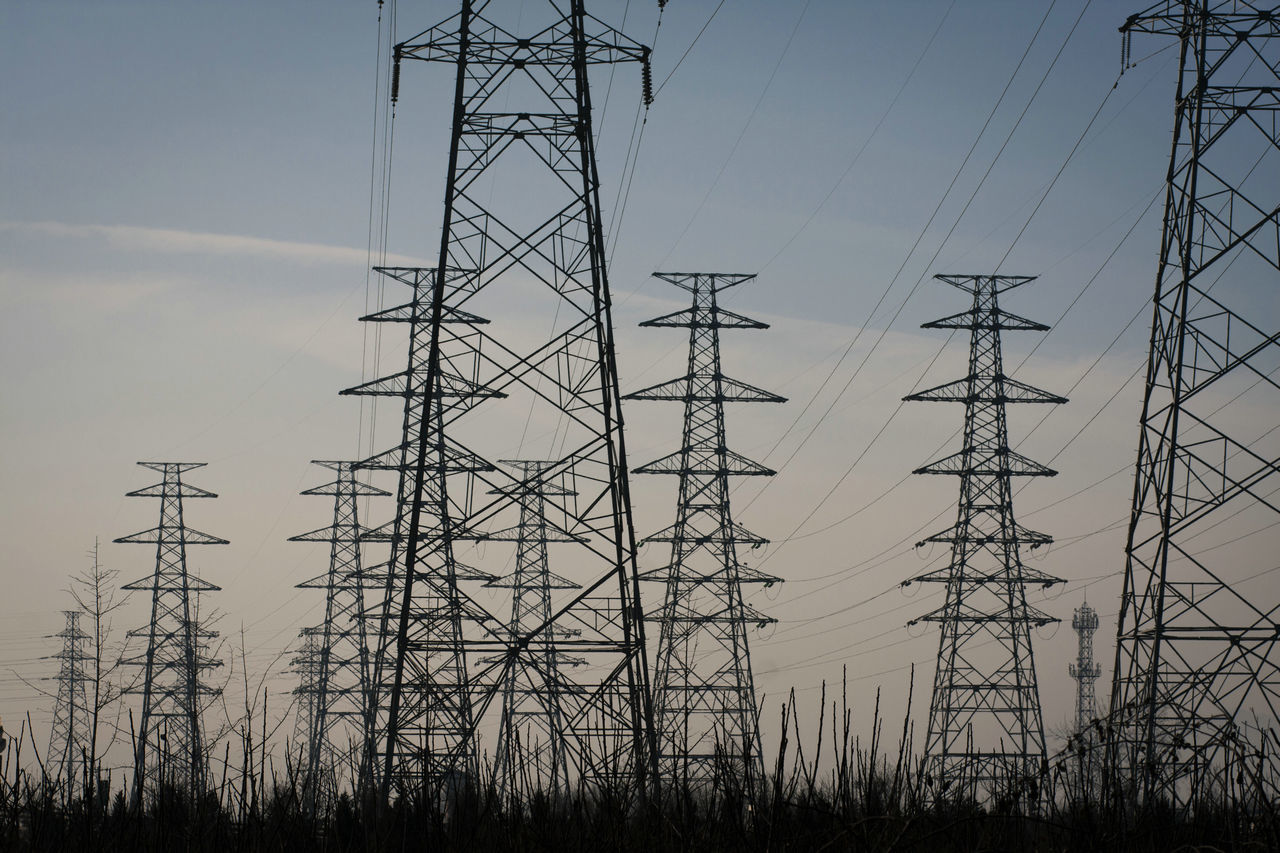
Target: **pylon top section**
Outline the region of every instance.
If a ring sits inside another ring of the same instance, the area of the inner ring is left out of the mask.
[[[555,17],[549,25],[531,37],[518,37],[505,28],[488,20],[483,15],[493,0],[463,0],[463,10],[438,24],[396,45],[395,57],[440,62],[464,61],[489,65],[507,65],[518,71],[528,66],[573,65],[580,60],[588,64],[606,64],[629,61],[648,62],[650,49],[583,11],[580,0],[573,2],[575,15],[566,15],[561,8],[565,4],[559,0],[550,0],[542,5],[554,11]],[[583,32],[577,32],[569,17],[579,16]]]
[[[755,279],[757,274],[708,273],[704,272],[653,272],[652,276],[681,288],[691,293],[702,291],[719,292]]]
[[[936,274],[934,278],[972,294],[985,290],[998,294],[1026,284],[1036,280],[1037,276],[1013,276],[970,274]]]
[[[1204,4],[1208,16],[1220,30],[1231,29],[1238,33],[1242,40],[1251,35],[1280,35],[1280,16],[1274,8],[1261,8],[1261,4],[1239,0],[1219,0]],[[1121,33],[1130,34],[1135,32],[1179,36],[1183,36],[1188,3],[1177,0],[1162,0],[1141,12],[1130,15],[1119,29]]]
[[[198,462],[170,462],[138,461],[136,464],[143,467],[163,473],[174,471],[181,473],[201,467],[205,467],[208,463]]]

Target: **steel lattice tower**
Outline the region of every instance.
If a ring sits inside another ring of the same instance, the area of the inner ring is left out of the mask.
[[[553,615],[552,596],[556,591],[577,589],[581,586],[550,571],[548,543],[578,541],[548,525],[546,510],[547,496],[571,497],[565,488],[542,477],[555,467],[553,461],[501,460],[501,464],[516,471],[517,482],[493,493],[503,492],[519,499],[519,521],[516,527],[484,534],[483,540],[516,542],[515,569],[508,575],[488,581],[487,587],[511,590],[512,602],[507,631],[511,645],[516,646],[525,635],[531,637],[512,664],[506,667],[494,770],[495,787],[500,795],[519,801],[535,793],[564,793],[570,786],[564,739],[566,718],[560,695],[564,682],[559,673],[564,666],[578,666],[584,662],[561,651],[558,644],[582,633],[557,626],[537,632]]]
[[[351,461],[317,461],[313,463],[336,472],[335,481],[304,491],[304,495],[332,496],[335,501],[331,526],[293,537],[289,541],[329,543],[329,567],[326,573],[296,586],[301,589],[325,590],[324,618],[321,625],[301,631],[304,647],[296,661],[303,679],[295,692],[300,702],[293,755],[299,759],[305,805],[310,809],[328,793],[336,794],[348,770],[356,775],[345,779],[353,789],[368,781],[363,742],[370,723],[371,672],[365,615],[365,590],[369,583],[362,561],[360,539],[366,532],[359,522],[358,501],[363,496],[388,496],[389,492],[358,481]]]
[[[754,279],[754,275],[714,273],[654,273],[656,277],[692,294],[692,307],[642,323],[646,327],[689,328],[688,372],[682,377],[632,393],[626,398],[684,402],[683,436],[680,450],[635,469],[635,473],[676,475],[679,479],[676,519],[673,525],[644,540],[671,544],[670,563],[641,577],[666,584],[662,609],[648,616],[660,629],[654,678],[654,701],[662,777],[697,790],[752,791],[762,775],[756,700],[747,634],[748,627],[776,622],[745,604],[742,587],[746,582],[770,585],[777,580],[739,562],[739,545],[761,546],[769,541],[733,522],[729,496],[730,476],[772,476],[775,472],[727,448],[724,408],[726,402],[785,402],[781,397],[726,376],[721,370],[720,329],[766,329],[768,325],[720,308],[717,295],[726,289]]]
[[[184,482],[183,474],[206,464],[143,462],[137,464],[163,474],[162,483],[130,492],[126,496],[157,497],[162,501],[158,527],[114,540],[119,543],[156,545],[156,565],[153,574],[123,587],[127,590],[151,591],[151,618],[148,626],[127,633],[146,640],[145,652],[122,662],[144,668],[142,684],[128,691],[142,695],[142,710],[137,731],[134,773],[134,802],[141,801],[147,776],[156,771],[155,789],[166,785],[193,797],[204,792],[207,780],[201,715],[206,704],[222,692],[204,682],[204,673],[222,664],[208,655],[208,643],[218,635],[202,627],[199,618],[199,594],[220,590],[188,570],[186,550],[189,545],[227,545],[227,541],[185,526],[183,511],[183,498],[215,498],[215,494]]]
[[[1078,649],[1077,660],[1068,667],[1070,676],[1077,681],[1076,705],[1073,733],[1078,734],[1085,732],[1097,715],[1095,683],[1101,674],[1101,666],[1095,663],[1093,651],[1093,636],[1100,624],[1096,611],[1085,602],[1073,612],[1072,627],[1078,634]]]
[[[77,790],[77,785],[88,782],[84,777],[90,744],[91,715],[86,691],[92,659],[86,647],[89,636],[80,629],[80,611],[63,611],[66,627],[54,636],[63,640],[61,651],[52,657],[60,662],[56,678],[58,686],[52,724],[47,766],[52,779],[66,786],[66,795],[70,798]]]
[[[905,400],[965,403],[963,449],[912,473],[959,476],[960,492],[956,525],[922,541],[951,545],[949,565],[906,582],[943,583],[946,597],[942,607],[914,621],[939,622],[941,634],[925,749],[933,798],[942,799],[1003,795],[1006,789],[1040,777],[1045,767],[1045,739],[1030,629],[1057,621],[1026,602],[1027,585],[1051,586],[1061,580],[1023,565],[1019,546],[1039,547],[1052,541],[1049,536],[1022,527],[1014,520],[1011,479],[1018,476],[1053,476],[1056,472],[1009,449],[1005,403],[1064,403],[1065,399],[1007,377],[1003,370],[1000,333],[1005,330],[1047,331],[1048,327],[1001,310],[997,295],[1032,281],[1033,277],[986,275],[940,275],[934,277],[973,295],[970,310],[925,324],[923,328],[971,330],[969,372],[965,378],[907,396]]]
[[[492,579],[458,562],[454,556],[455,520],[461,510],[450,506],[446,492],[447,475],[464,476],[492,466],[445,440],[442,427],[447,415],[467,410],[484,396],[496,396],[474,380],[478,369],[475,328],[487,320],[454,308],[433,313],[434,272],[420,268],[377,268],[378,272],[412,288],[411,302],[361,318],[365,321],[403,323],[409,326],[409,353],[407,370],[341,392],[354,395],[403,397],[405,402],[400,444],[358,464],[359,469],[396,471],[399,475],[395,516],[389,523],[360,535],[363,542],[390,542],[390,559],[370,573],[370,582],[382,590],[366,607],[367,633],[374,656],[363,762],[382,792],[427,793],[458,773],[470,774],[476,771],[470,676],[466,662],[464,623],[487,617],[467,606],[458,581]],[[437,392],[427,394],[431,375]]]
[[[628,790],[647,782],[652,766],[651,720],[619,402],[588,84],[589,65],[648,59],[648,50],[585,14],[582,0],[540,3],[520,10],[501,0],[464,0],[459,14],[395,47],[396,78],[405,59],[450,63],[456,74],[438,272],[419,270],[410,370],[395,392],[406,394],[406,422],[399,463],[402,479],[388,574],[383,650],[378,657],[381,716],[375,734],[385,794],[434,794],[442,783],[473,771],[478,730],[499,724],[500,694],[531,643],[554,639],[583,665],[557,673],[566,768],[576,782]],[[509,477],[467,444],[524,448],[530,423],[546,448],[535,455],[551,461],[535,480],[556,483],[564,490],[544,494],[548,528],[569,537],[564,565],[582,589],[555,602],[550,619],[517,638],[474,594],[494,573],[463,568],[452,554],[459,542],[480,538],[485,529],[512,527],[530,482]]]
[[[296,712],[293,736],[288,757],[291,767],[291,779],[295,777],[300,781],[302,806],[312,814],[319,800],[318,789],[324,786],[334,765],[325,761],[334,757],[321,741],[312,741],[313,733],[318,732],[322,719],[322,684],[323,663],[320,651],[323,626],[301,628],[298,635],[301,643],[290,661],[291,669],[298,676],[299,684],[292,692],[295,697]]]
[[[1280,793],[1259,769],[1262,755],[1275,755],[1255,726],[1275,727],[1280,716],[1280,597],[1264,577],[1275,564],[1280,452],[1274,417],[1280,400],[1280,344],[1274,298],[1280,261],[1280,8],[1268,3],[1165,1],[1129,18],[1123,27],[1126,47],[1133,32],[1173,36],[1179,40],[1180,62],[1162,241],[1154,298],[1154,318],[1142,414],[1111,705],[1113,761],[1143,801],[1168,801],[1184,806],[1260,790],[1272,801]]]

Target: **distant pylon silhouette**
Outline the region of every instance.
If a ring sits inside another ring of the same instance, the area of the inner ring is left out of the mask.
[[[1180,57],[1164,217],[1120,611],[1110,713],[1110,763],[1120,773],[1115,792],[1129,791],[1138,801],[1184,808],[1258,799],[1266,807],[1280,799],[1280,770],[1270,735],[1280,724],[1280,594],[1273,575],[1280,520],[1280,451],[1274,415],[1280,405],[1280,327],[1274,297],[1280,282],[1280,180],[1276,166],[1280,143],[1280,11],[1274,4],[1233,0],[1159,3],[1129,17],[1122,28],[1126,58],[1132,33],[1176,38]]]
[[[1098,715],[1094,684],[1101,674],[1101,666],[1094,662],[1093,647],[1093,636],[1100,624],[1096,611],[1085,602],[1073,614],[1072,627],[1078,634],[1078,649],[1077,660],[1069,665],[1069,674],[1077,683],[1074,729],[1075,734],[1083,733]]]
[[[720,329],[766,329],[767,325],[721,308],[717,299],[722,291],[754,279],[754,275],[718,273],[654,273],[656,277],[692,294],[692,307],[640,324],[644,326],[690,329],[686,375],[627,395],[628,399],[684,402],[683,438],[680,450],[635,469],[635,473],[676,475],[679,483],[675,524],[643,540],[671,544],[669,564],[643,574],[642,579],[665,583],[663,607],[648,616],[660,629],[653,684],[662,779],[703,792],[752,791],[763,776],[757,710],[747,628],[775,622],[744,602],[743,584],[779,581],[740,562],[739,545],[761,546],[769,541],[733,522],[729,496],[730,476],[772,476],[775,472],[727,448],[724,407],[727,402],[784,402],[784,398],[726,376],[721,370]]]
[[[47,763],[49,775],[64,791],[67,798],[76,797],[85,781],[84,776],[91,746],[90,726],[91,718],[87,697],[87,686],[93,659],[85,646],[90,637],[80,629],[80,610],[62,611],[65,618],[65,628],[54,636],[63,640],[61,651],[52,657],[60,662],[56,679],[58,684]]]
[[[329,543],[328,572],[297,585],[301,589],[325,590],[324,619],[319,626],[302,630],[304,645],[296,660],[302,680],[295,693],[300,699],[292,756],[301,762],[298,771],[302,782],[303,806],[313,812],[317,802],[337,795],[340,788],[357,789],[368,783],[369,769],[363,744],[370,722],[371,669],[365,609],[365,589],[371,583],[362,561],[360,538],[367,532],[359,521],[358,502],[361,497],[389,495],[387,491],[358,481],[351,461],[317,461],[313,463],[336,472],[335,481],[305,491],[301,494],[331,496],[335,499],[331,526],[292,537],[289,541]]]
[[[912,472],[958,476],[961,482],[956,524],[922,541],[951,545],[948,565],[907,581],[943,584],[946,593],[943,606],[911,622],[937,622],[942,629],[925,746],[927,782],[934,800],[983,798],[1033,792],[1046,768],[1044,729],[1030,629],[1058,621],[1026,603],[1026,586],[1049,587],[1061,580],[1023,565],[1019,546],[1039,547],[1052,541],[1049,536],[1026,529],[1014,520],[1011,478],[1019,476],[1052,476],[1056,472],[1009,449],[1005,403],[1064,403],[1065,399],[1009,378],[1004,374],[1000,333],[1005,330],[1047,331],[1048,327],[1001,310],[997,295],[1032,281],[1033,277],[986,275],[940,275],[934,277],[973,296],[968,311],[924,324],[923,328],[971,330],[967,377],[907,396],[905,400],[965,403],[962,450]]]
[[[510,574],[487,582],[486,587],[511,589],[512,601],[508,631],[515,660],[505,667],[505,679],[502,689],[502,707],[494,766],[495,787],[500,796],[522,802],[535,793],[564,794],[570,786],[564,739],[565,725],[561,696],[566,686],[560,674],[561,667],[581,665],[582,659],[568,655],[559,649],[559,641],[582,634],[559,626],[535,634],[525,645],[519,639],[533,633],[552,618],[555,591],[577,589],[580,585],[551,572],[547,544],[578,541],[573,537],[550,527],[546,515],[546,496],[571,497],[564,487],[542,477],[555,466],[552,461],[502,460],[501,464],[516,471],[516,482],[500,491],[517,497],[521,506],[517,527],[484,533],[482,540],[516,542],[515,568]]]
[[[201,627],[199,608],[199,594],[221,589],[197,577],[187,566],[186,546],[224,544],[228,541],[186,527],[183,512],[183,498],[215,498],[215,494],[184,482],[183,474],[206,463],[138,462],[141,466],[163,474],[161,483],[131,492],[126,496],[159,497],[162,502],[158,527],[114,540],[118,543],[149,544],[156,545],[156,567],[151,575],[124,586],[126,590],[151,591],[151,618],[148,626],[128,632],[130,638],[145,638],[146,650],[122,662],[143,668],[142,685],[128,690],[142,695],[142,710],[136,735],[133,789],[134,802],[142,800],[149,778],[152,791],[168,785],[192,798],[203,793],[208,783],[202,716],[206,704],[222,692],[204,681],[205,672],[222,664],[208,655],[208,643],[218,635]]]

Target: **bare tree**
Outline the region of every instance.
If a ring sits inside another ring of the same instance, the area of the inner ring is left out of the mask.
[[[99,733],[105,711],[118,702],[125,688],[117,679],[121,663],[122,644],[112,641],[113,614],[129,602],[129,593],[121,594],[117,571],[103,567],[99,558],[99,542],[95,539],[90,567],[72,577],[69,591],[81,611],[87,617],[92,649],[91,671],[89,675],[89,685],[92,695],[89,704],[90,718],[87,803],[92,806],[98,783],[98,769],[101,759],[114,743],[120,728],[116,719],[109,727],[111,733],[105,744],[99,744]]]

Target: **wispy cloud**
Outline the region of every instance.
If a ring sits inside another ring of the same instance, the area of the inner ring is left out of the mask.
[[[9,222],[0,222],[0,231],[21,235],[54,237],[62,239],[102,239],[116,247],[137,251],[178,254],[230,255],[268,257],[308,264],[341,263],[364,265],[368,259],[366,249],[237,235],[126,225],[72,224],[56,222]],[[385,262],[391,265],[420,266],[425,263],[422,259],[401,255],[387,255]]]

